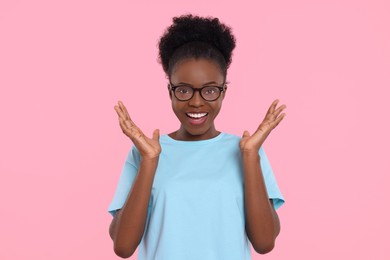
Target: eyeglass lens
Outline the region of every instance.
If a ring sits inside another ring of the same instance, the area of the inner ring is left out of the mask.
[[[212,101],[218,98],[220,94],[220,90],[218,87],[210,86],[209,87],[205,87],[200,91],[201,95],[204,99],[208,101]],[[191,87],[187,86],[178,86],[175,90],[175,96],[180,100],[187,100],[191,99],[194,93],[194,91]]]

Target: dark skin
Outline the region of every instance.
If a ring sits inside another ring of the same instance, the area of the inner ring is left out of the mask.
[[[192,141],[209,139],[217,136],[220,132],[215,129],[214,120],[216,118],[220,111],[225,94],[223,91],[217,100],[211,102],[207,102],[201,97],[199,92],[195,92],[193,97],[189,100],[184,102],[177,100],[171,92],[169,92],[170,98],[172,102],[172,108],[175,114],[181,123],[180,129],[168,135],[177,140]],[[224,79],[218,66],[214,63],[203,59],[197,60],[191,59],[176,65],[171,76],[171,81],[173,84],[178,86],[187,85],[198,88],[205,86],[211,86],[222,85]],[[204,112],[208,113],[206,122],[198,127],[188,122],[187,112]]]
[[[110,235],[114,243],[114,250],[117,255],[126,258],[131,256],[138,246],[144,233],[151,190],[161,150],[159,139],[159,129],[154,130],[152,138],[147,137],[131,119],[125,106],[120,100],[114,108],[118,114],[120,126],[124,134],[130,138],[141,154],[141,159],[139,171],[124,206],[117,212],[110,225]],[[280,231],[280,222],[271,200],[268,196],[260,164],[260,159],[258,151],[270,133],[281,121],[286,114],[280,112],[287,107],[283,105],[277,108],[278,100],[275,100],[269,108],[265,117],[255,132],[251,135],[245,130],[239,144],[243,162],[245,209],[246,222],[245,226],[248,238],[256,252],[263,254],[271,251],[274,247],[276,238]],[[216,101],[209,102],[202,99],[199,92],[195,92],[193,97],[187,101],[178,101],[170,91],[173,111],[181,123],[180,129],[168,135],[174,139],[187,141],[204,140],[215,137],[221,133],[215,128],[214,121],[221,108],[225,93],[224,91]],[[177,64],[173,70],[170,81],[175,85],[189,85],[195,88],[199,88],[203,86],[220,85],[225,81],[219,67],[215,62],[204,59],[189,59]],[[192,124],[185,113],[189,112],[208,113],[205,122],[199,125]]]

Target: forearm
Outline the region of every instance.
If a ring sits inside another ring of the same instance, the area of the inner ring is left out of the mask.
[[[272,250],[276,238],[280,229],[279,220],[275,212],[272,204],[269,200],[260,164],[260,158],[257,152],[242,152],[244,175],[245,204],[246,220],[246,229],[248,237],[257,253],[266,253]]]
[[[114,250],[116,254],[122,257],[130,257],[134,252],[138,246],[142,238],[145,228],[152,185],[158,162],[158,158],[151,160],[141,160],[139,170],[135,180],[124,205],[120,211],[118,211],[113,220],[110,227],[110,235],[114,243]]]

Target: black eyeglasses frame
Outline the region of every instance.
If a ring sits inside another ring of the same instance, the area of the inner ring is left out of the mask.
[[[186,85],[182,85],[178,86],[174,85],[170,82],[168,84],[168,89],[169,91],[173,91],[173,93],[175,97],[178,101],[182,101],[184,102],[189,100],[192,99],[196,91],[199,91],[200,96],[206,101],[208,102],[212,102],[216,100],[221,96],[222,92],[225,92],[227,88],[227,82],[225,82],[221,85],[203,86],[205,87],[197,88],[193,88],[192,86]],[[185,100],[184,100],[177,98],[175,91],[176,88],[178,87],[182,87],[185,86],[191,88],[193,92],[191,97]],[[201,91],[205,88],[207,88],[208,87],[217,87],[220,91],[218,97],[212,100],[208,100],[204,98]]]

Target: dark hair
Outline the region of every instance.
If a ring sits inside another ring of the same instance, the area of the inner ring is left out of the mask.
[[[167,76],[170,77],[174,66],[179,62],[189,58],[204,58],[215,61],[220,67],[225,80],[227,72],[232,60],[232,52],[236,45],[236,40],[231,31],[231,28],[220,22],[218,18],[193,16],[191,13],[177,17],[173,17],[173,24],[169,26],[161,37],[158,44],[159,48],[159,55],[158,62],[162,64],[163,69]]]

